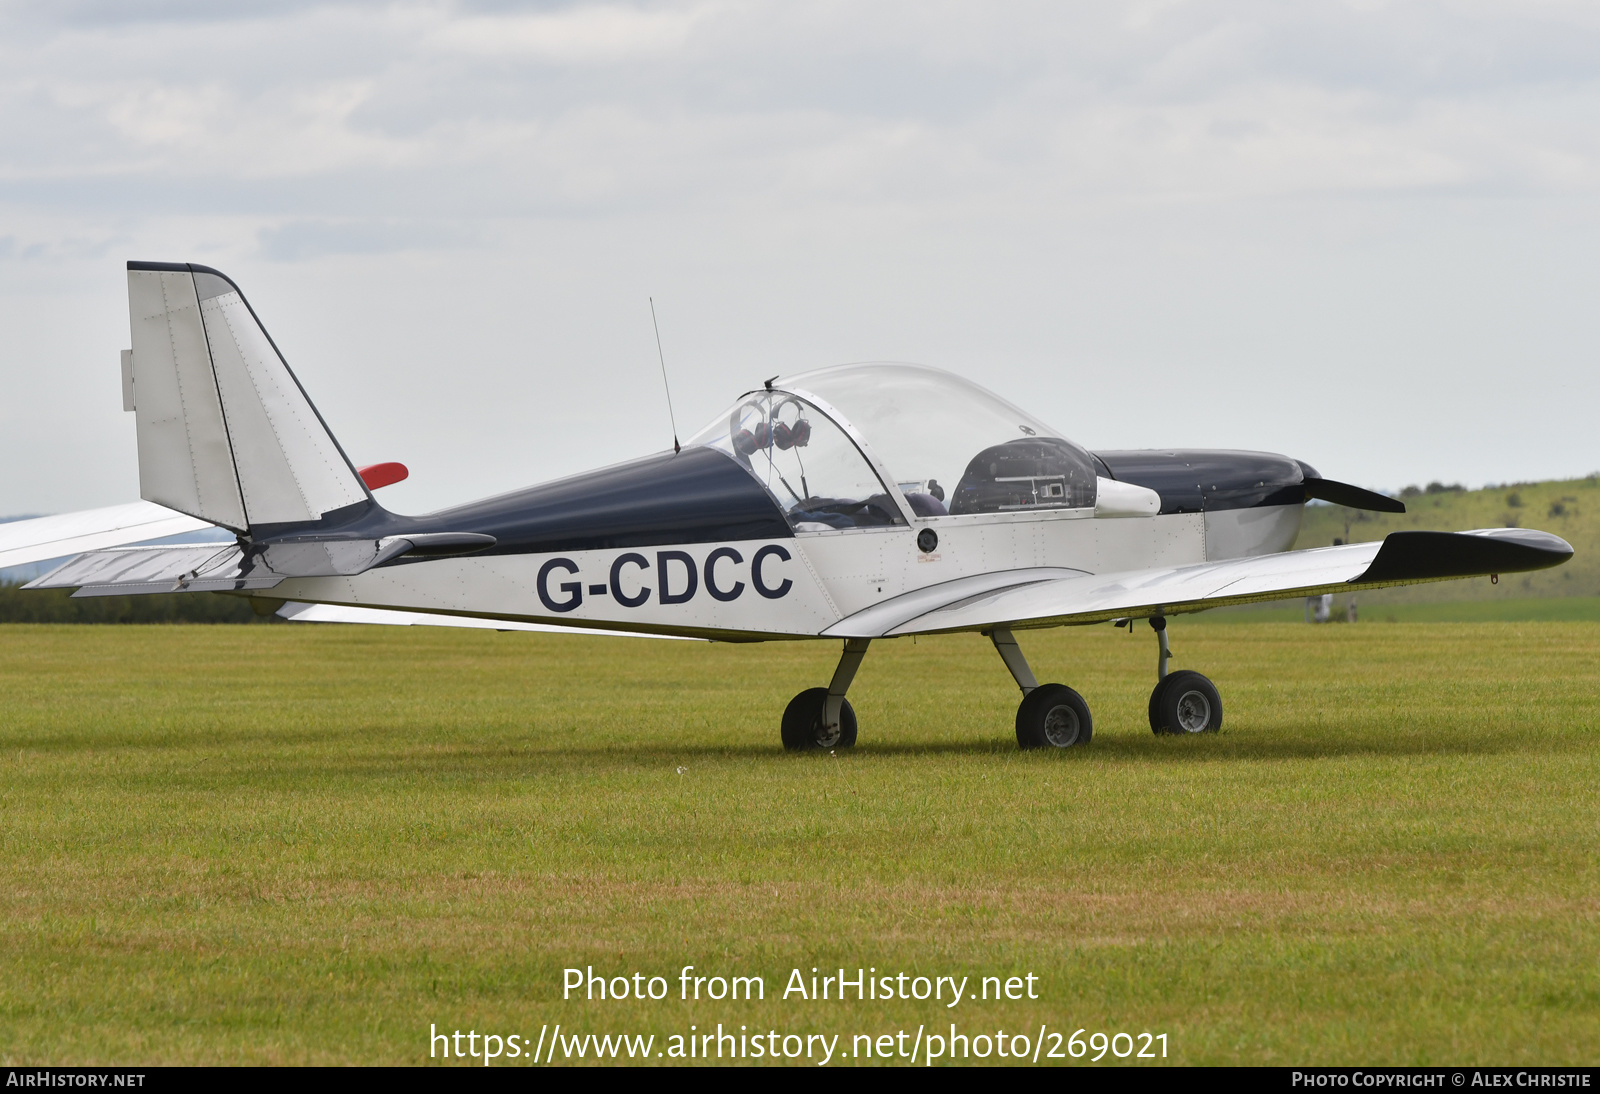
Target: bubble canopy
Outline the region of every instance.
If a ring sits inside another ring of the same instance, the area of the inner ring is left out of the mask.
[[[776,380],[771,391],[752,392],[689,442],[719,448],[744,464],[780,502],[796,532],[904,524],[903,510],[925,519],[974,514],[1093,508],[1096,472],[1090,454],[1035,417],[972,382],[942,370],[912,364],[876,363],[834,366]],[[878,475],[867,453],[887,472],[889,482]]]

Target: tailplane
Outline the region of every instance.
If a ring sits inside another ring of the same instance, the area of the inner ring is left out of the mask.
[[[243,534],[261,534],[292,525],[338,523],[343,510],[353,516],[376,503],[233,281],[216,271],[200,265],[128,262],[128,276],[132,347],[124,362],[125,407],[136,412],[141,497]]]

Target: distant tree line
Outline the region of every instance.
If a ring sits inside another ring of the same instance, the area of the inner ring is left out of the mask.
[[[1462,483],[1447,484],[1437,481],[1433,481],[1422,487],[1415,485],[1408,485],[1401,490],[1400,496],[1404,498],[1447,493],[1464,493],[1467,489]]]
[[[258,617],[247,598],[213,593],[180,593],[128,596],[72,597],[69,589],[23,591],[18,584],[0,584],[0,623],[243,623],[277,621],[275,616]]]
[[[1399,496],[1404,498],[1449,493],[1461,493],[1468,492],[1463,483],[1447,484],[1437,481],[1432,481],[1423,488],[1413,484],[1402,488]],[[1551,481],[1518,481],[1517,482],[1487,483],[1481,488],[1485,491],[1525,488],[1553,485]],[[1600,486],[1600,470],[1590,474],[1583,479],[1583,485],[1589,487]],[[1520,493],[1512,495],[1520,500]],[[1512,503],[1513,507],[1518,507],[1519,503]]]

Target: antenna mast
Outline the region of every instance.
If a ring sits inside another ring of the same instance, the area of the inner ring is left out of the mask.
[[[676,431],[675,420],[666,370],[659,332],[659,325],[657,320],[652,296],[649,300],[653,326],[658,347],[658,354],[663,380],[663,384],[669,411],[669,419],[672,429],[675,454],[681,452],[681,448]]]

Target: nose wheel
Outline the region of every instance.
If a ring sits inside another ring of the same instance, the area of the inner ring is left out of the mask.
[[[790,751],[829,750],[852,747],[856,744],[858,726],[853,709],[847,700],[841,701],[836,722],[830,726],[825,717],[829,689],[818,687],[801,692],[790,702],[783,715],[781,726],[781,735],[784,748]]]
[[[828,750],[853,747],[857,740],[857,723],[855,714],[845,695],[870,643],[868,639],[846,639],[840,661],[828,687],[807,689],[793,698],[784,712],[781,724],[781,737],[784,748],[790,751]]]

